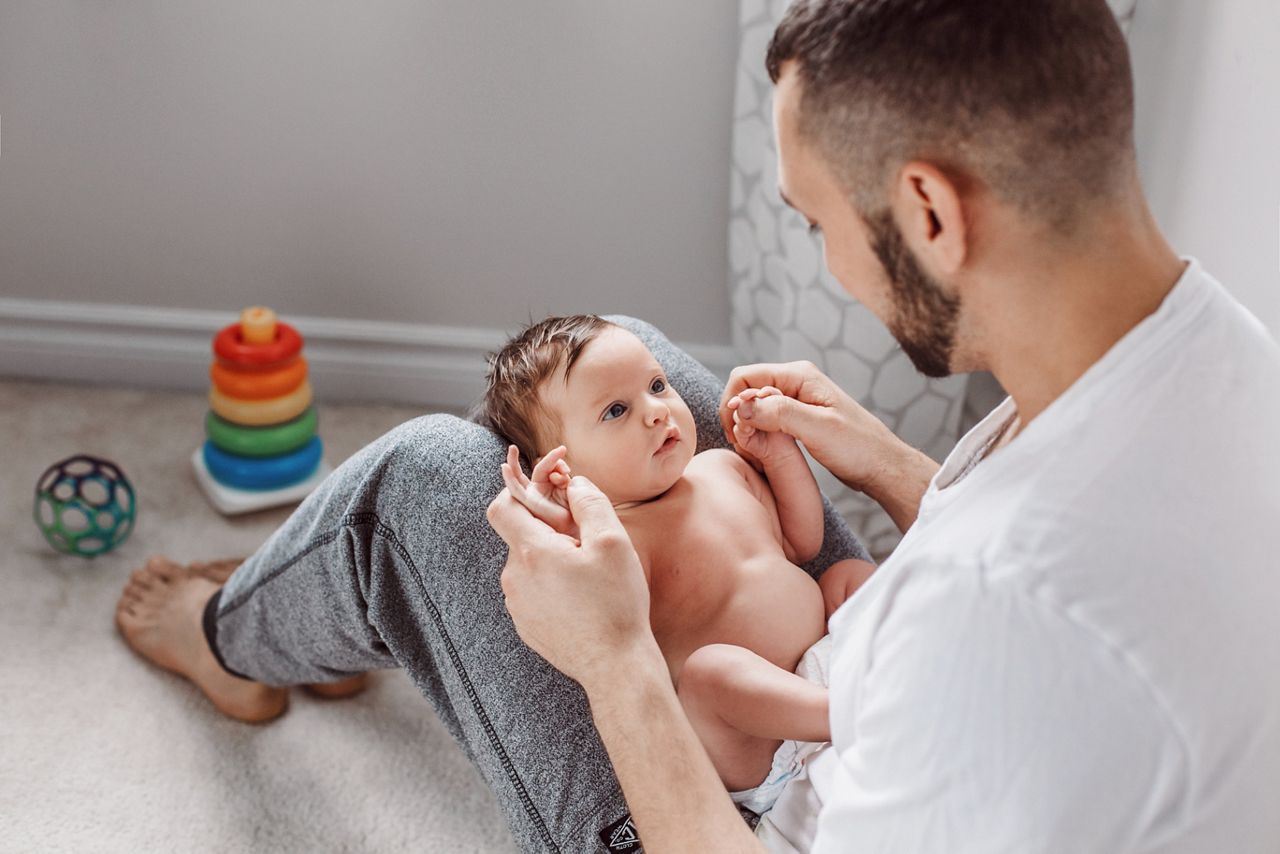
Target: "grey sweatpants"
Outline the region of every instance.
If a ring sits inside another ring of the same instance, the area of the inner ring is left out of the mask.
[[[447,415],[428,415],[401,425],[352,456],[321,484],[209,602],[204,614],[204,630],[216,657],[232,674],[274,685],[333,681],[368,670],[401,667],[407,671],[494,793],[522,850],[544,852],[640,852],[640,844],[626,845],[628,809],[592,721],[583,691],[522,644],[504,607],[499,579],[507,548],[486,522],[485,508],[502,487],[499,471],[507,443],[477,424]],[[721,387],[713,375],[649,325],[629,318],[610,318],[639,334],[668,372],[670,382],[688,402],[698,424],[699,450],[725,445],[715,412]],[[805,568],[815,576],[838,559],[867,555],[828,503],[823,552]]]

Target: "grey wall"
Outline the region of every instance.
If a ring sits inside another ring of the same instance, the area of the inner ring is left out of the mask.
[[[1280,338],[1280,161],[1280,111],[1276,108],[1280,76],[1280,54],[1273,45],[1280,30],[1280,4],[1273,0],[1139,0],[1130,30],[1135,79],[1136,133],[1140,172],[1156,216],[1176,250],[1194,256]]]
[[[214,309],[264,302],[285,313],[504,328],[551,311],[621,311],[651,319],[680,341],[728,343],[726,237],[736,0],[360,0],[220,0],[77,2],[70,0],[0,0],[0,296]]]

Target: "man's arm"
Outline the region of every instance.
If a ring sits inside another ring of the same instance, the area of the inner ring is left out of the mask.
[[[665,662],[655,642],[646,645],[584,685],[591,708],[593,719],[616,772],[646,852],[719,852],[748,854],[765,851],[733,805],[719,777],[688,720],[674,690]]]

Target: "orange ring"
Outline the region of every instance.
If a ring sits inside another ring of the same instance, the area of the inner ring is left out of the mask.
[[[299,354],[303,345],[301,335],[289,324],[277,322],[275,340],[267,344],[249,344],[244,342],[239,323],[231,324],[219,331],[213,342],[214,353],[220,359],[238,366],[261,367],[290,359]]]
[[[210,365],[210,377],[215,387],[228,397],[250,400],[270,399],[283,396],[295,390],[307,377],[307,362],[300,357],[275,370],[243,372],[216,361]]]
[[[312,401],[312,389],[309,382],[304,381],[297,389],[287,395],[269,400],[244,400],[226,396],[215,387],[210,389],[209,396],[210,408],[223,419],[242,426],[263,426],[276,424],[291,420],[305,411]]]

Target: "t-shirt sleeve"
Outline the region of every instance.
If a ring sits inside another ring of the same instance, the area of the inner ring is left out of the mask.
[[[994,581],[977,568],[948,567],[946,573],[917,573],[900,566],[900,582],[879,612],[860,615],[875,625],[862,627],[867,643],[849,648],[833,673],[832,713],[839,761],[828,763],[814,851],[910,854],[972,852],[1129,851],[1149,840],[1175,819],[1186,777],[1185,753],[1162,703],[1120,645],[1093,632],[1069,604],[1038,599],[1037,592]]]

